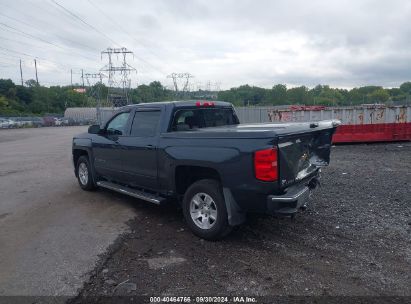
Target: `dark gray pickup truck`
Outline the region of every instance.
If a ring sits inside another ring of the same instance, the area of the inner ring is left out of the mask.
[[[177,201],[181,204],[187,224],[196,235],[206,239],[218,239],[226,235],[233,226],[241,224],[248,212],[290,216],[305,208],[312,191],[318,185],[320,168],[328,165],[330,156],[331,140],[339,121],[324,121],[312,123],[268,124],[240,124],[231,104],[223,102],[195,101],[179,101],[141,104],[122,107],[103,127],[92,125],[86,133],[74,137],[72,147],[75,173],[82,189],[89,190],[101,187],[123,193],[156,204]]]

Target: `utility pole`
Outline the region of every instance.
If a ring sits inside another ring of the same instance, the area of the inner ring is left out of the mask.
[[[37,66],[36,59],[34,59],[35,68],[35,72],[36,78],[37,86],[39,86],[38,77],[37,70]]]
[[[84,90],[84,78],[83,69],[81,69],[82,86]]]
[[[24,85],[23,80],[22,68],[21,59],[20,60],[20,68],[21,82],[22,87]]]
[[[73,89],[73,76],[72,69],[70,70],[71,76],[71,86]]]

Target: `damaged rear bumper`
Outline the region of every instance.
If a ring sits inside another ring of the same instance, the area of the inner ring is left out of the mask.
[[[308,182],[290,187],[287,190],[285,194],[281,195],[267,195],[267,209],[270,214],[287,216],[292,215],[296,213],[301,209],[305,209],[308,203],[310,198],[313,191],[319,184],[319,174],[315,175],[317,176],[311,178]]]
[[[245,222],[247,212],[253,212],[274,215],[291,216],[298,212],[301,209],[305,209],[308,202],[313,191],[319,184],[320,170],[317,170],[314,174],[300,182],[287,188],[284,194],[280,195],[268,194],[263,194],[260,196],[253,196],[254,200],[249,198],[246,201],[250,203],[245,208],[239,204],[231,189],[227,188],[223,188],[223,192],[228,215],[228,221],[231,226],[235,226]],[[256,205],[262,207],[257,210]]]

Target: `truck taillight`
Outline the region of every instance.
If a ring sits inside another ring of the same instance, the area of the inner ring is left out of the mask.
[[[277,149],[275,148],[271,148],[269,149],[262,150],[254,152],[254,166],[255,176],[258,180],[267,181],[276,181],[278,178]]]

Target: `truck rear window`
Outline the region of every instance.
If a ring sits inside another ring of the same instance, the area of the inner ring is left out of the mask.
[[[234,112],[231,108],[204,108],[200,109],[181,109],[176,111],[174,117],[171,128],[171,131],[183,131],[194,130],[200,128],[215,127],[229,125],[234,125],[239,123],[238,119]]]

